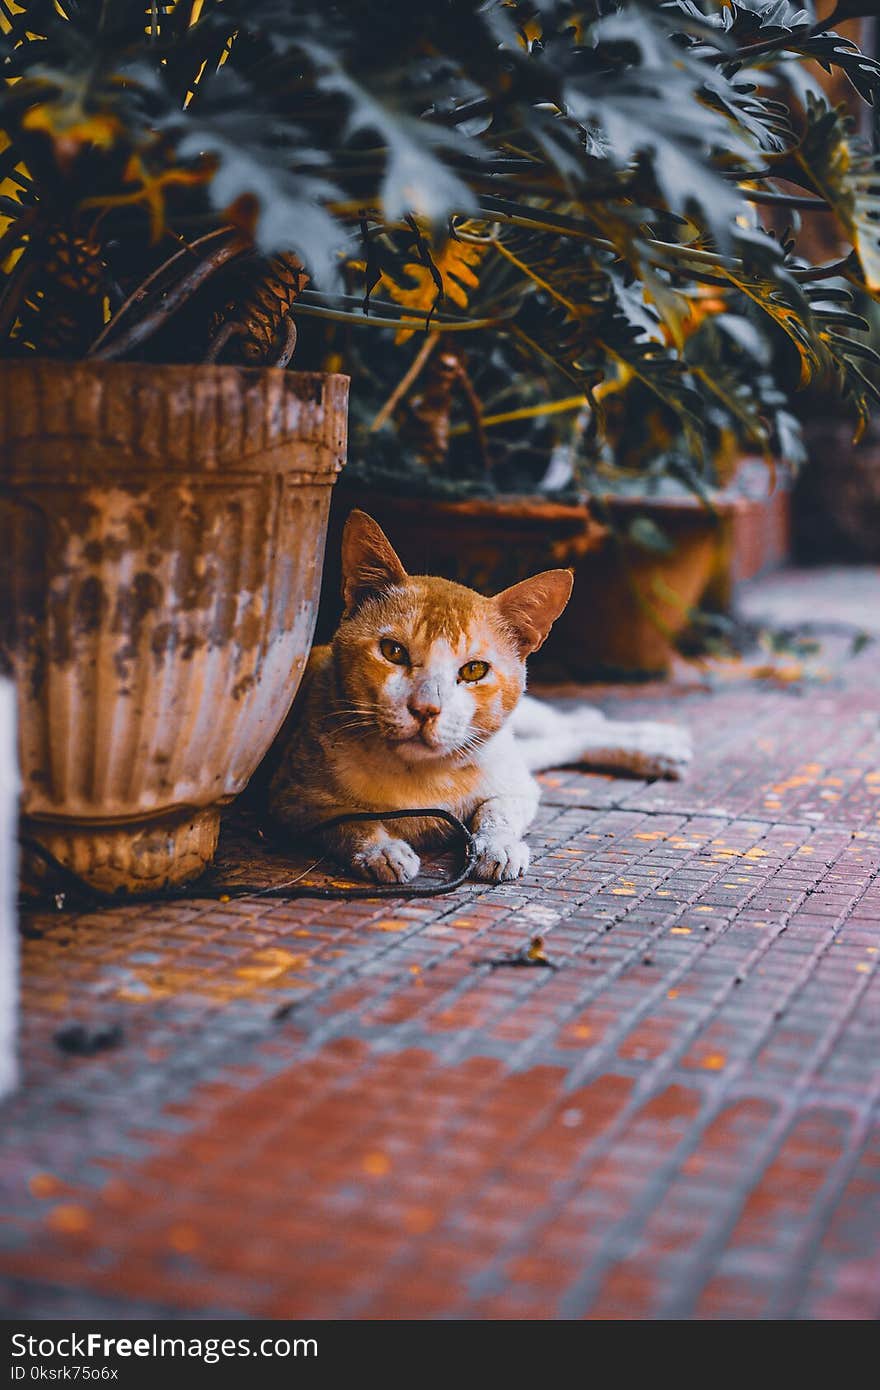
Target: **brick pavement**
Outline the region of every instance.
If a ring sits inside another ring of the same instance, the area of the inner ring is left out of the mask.
[[[799,673],[786,656],[769,658],[762,679],[724,662],[703,674],[684,668],[669,685],[591,690],[610,712],[687,720],[700,752],[686,782],[649,784],[569,771],[548,774],[528,879],[502,888],[467,887],[438,900],[190,902],[29,921],[24,942],[24,1090],[0,1109],[0,1305],[7,1316],[219,1316],[555,1318],[877,1318],[880,1303],[880,641],[851,656],[853,626],[880,634],[880,574],[869,570],[790,573],[748,588],[749,613],[817,624],[824,646]],[[64,1056],[52,1038],[69,1021],[122,1026],[122,1042],[91,1057]],[[558,970],[492,966],[540,933]]]

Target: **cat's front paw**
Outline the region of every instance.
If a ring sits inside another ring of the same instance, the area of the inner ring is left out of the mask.
[[[500,882],[514,880],[522,877],[529,867],[530,857],[528,845],[523,840],[514,840],[488,839],[478,835],[475,842],[477,857],[472,876],[477,880],[485,882]]]
[[[352,867],[360,875],[380,883],[406,883],[416,878],[420,869],[420,858],[405,840],[389,837],[365,847],[352,856]]]

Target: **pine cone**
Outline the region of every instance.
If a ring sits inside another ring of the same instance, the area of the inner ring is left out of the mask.
[[[238,361],[251,365],[288,365],[296,339],[291,309],[309,278],[293,254],[283,253],[251,264],[248,277],[239,291],[215,317],[207,361]]]
[[[106,281],[106,269],[100,245],[84,237],[57,228],[32,244],[28,259],[35,268],[29,276],[28,292],[22,307],[15,338],[42,355],[71,358],[83,355],[102,325],[102,297]]]

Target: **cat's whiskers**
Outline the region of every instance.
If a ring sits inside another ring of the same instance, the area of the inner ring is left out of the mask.
[[[377,732],[377,725],[374,719],[364,716],[350,716],[344,721],[323,725],[323,732],[331,734],[343,733],[355,729],[367,729]]]
[[[473,731],[462,740],[457,746],[456,751],[461,752],[471,752],[475,751],[486,744],[493,736],[493,734],[480,731]]]
[[[377,710],[372,706],[350,704],[325,712],[321,717],[321,722],[325,723],[335,720],[340,720],[352,716],[375,719]]]

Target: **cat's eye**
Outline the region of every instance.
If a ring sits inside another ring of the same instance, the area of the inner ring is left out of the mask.
[[[464,664],[460,669],[458,675],[463,681],[471,683],[476,682],[484,678],[490,669],[487,662],[480,660],[473,660]]]
[[[409,654],[403,645],[389,638],[382,638],[379,644],[380,651],[384,658],[394,665],[407,665],[409,661]]]

